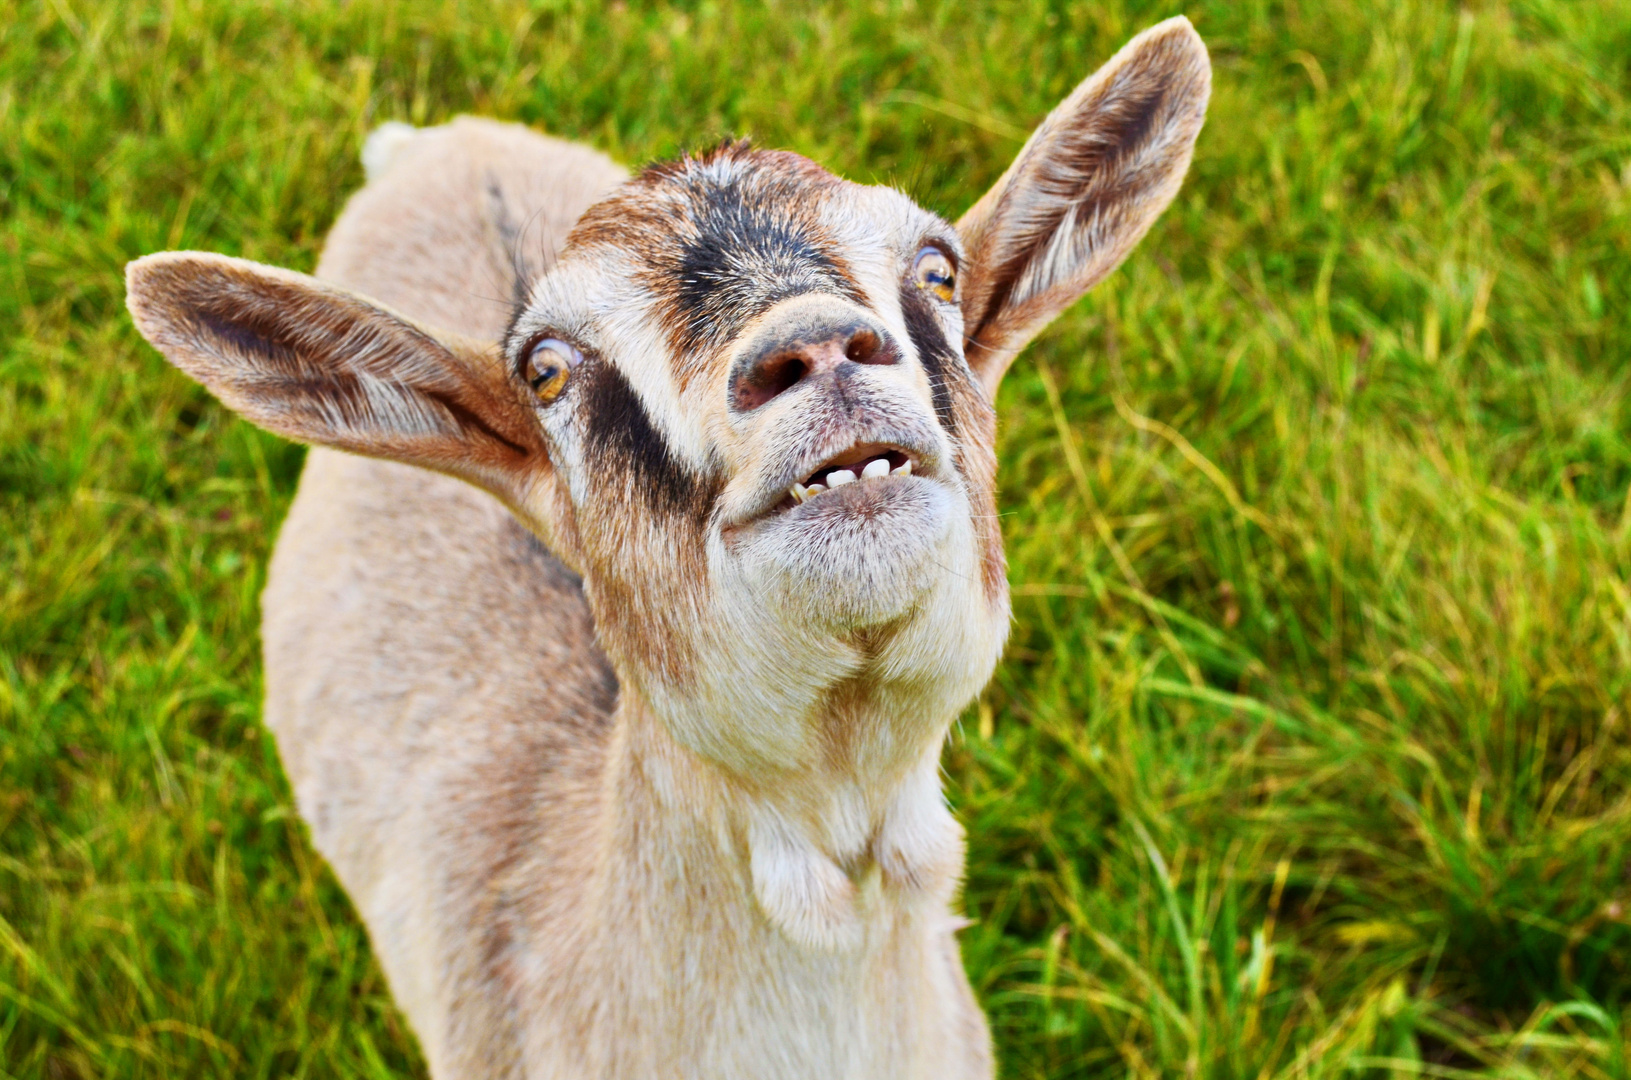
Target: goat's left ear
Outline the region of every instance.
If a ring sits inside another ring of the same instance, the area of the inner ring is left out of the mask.
[[[957,226],[967,252],[962,304],[967,360],[992,398],[1002,376],[1019,350],[1065,308],[1113,271],[1175,196],[1189,165],[1211,90],[1207,49],[1187,18],[1175,17],[1143,31],[1045,118],[1002,178],[964,216]]]
[[[177,367],[204,385],[222,402],[261,427],[291,439],[408,463],[454,475],[491,491],[514,507],[524,502],[530,485],[549,469],[542,435],[519,386],[493,348],[420,326],[370,300],[311,277],[242,260],[196,252],[169,252],[138,259],[127,266],[127,303],[139,331]]]

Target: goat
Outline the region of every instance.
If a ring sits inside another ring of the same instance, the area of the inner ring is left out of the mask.
[[[950,724],[995,670],[1011,616],[995,494],[995,390],[1018,350],[1119,263],[1173,198],[1188,167],[1211,87],[1206,47],[1182,17],[1141,33],[1048,115],[995,186],[953,226],[892,189],[848,183],[799,155],[733,143],[627,175],[600,153],[512,126],[467,117],[424,131],[388,124],[365,147],[369,178],[336,222],[314,277],[218,255],[171,251],[128,265],[128,305],[139,331],[174,364],[256,425],[314,446],[273,556],[263,599],[266,712],[304,820],[365,921],[384,972],[437,1078],[973,1078],[993,1075],[990,1035],[960,961],[953,910],[965,840],[943,797],[937,763]],[[512,312],[482,296],[495,277],[517,298]]]

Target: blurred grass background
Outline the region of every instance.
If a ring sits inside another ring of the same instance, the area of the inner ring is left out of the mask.
[[[252,0],[0,1],[0,1077],[423,1076],[348,903],[308,845],[258,715],[257,591],[303,452],[234,420],[139,341],[122,310],[122,263],[154,249],[199,247],[309,270],[344,197],[360,183],[360,139],[383,119],[435,123],[465,111],[523,120],[637,163],[732,132],[804,153],[855,179],[894,183],[951,218],[997,177],[1034,121],[1142,26],[1183,10],[1210,43],[1217,76],[1212,110],[1184,193],[1128,264],[1035,344],[1002,388],[1002,491],[1017,620],[1006,662],[947,753],[948,782],[971,835],[964,956],[996,1029],[1005,1077],[1626,1077],[1631,1023],[1631,386],[1631,5],[1622,0],[1194,0],[597,4],[575,2],[291,5]]]

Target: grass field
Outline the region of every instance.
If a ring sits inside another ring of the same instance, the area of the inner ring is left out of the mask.
[[[467,110],[523,120],[639,163],[732,132],[800,151],[855,179],[894,183],[951,217],[998,176],[1030,125],[1133,32],[1184,10],[1212,46],[1217,90],[1186,189],[1131,261],[1029,350],[1001,391],[1003,512],[1016,600],[1013,640],[995,682],[962,723],[945,760],[952,796],[971,834],[964,957],[995,1026],[1005,1077],[1631,1077],[1631,5],[1624,0],[1255,0],[768,4],[523,3],[282,5],[255,0],[0,3],[0,1078],[423,1076],[348,902],[310,848],[259,718],[257,591],[303,452],[232,418],[137,339],[122,308],[122,263],[160,248],[205,248],[308,270],[359,169],[361,137],[385,118],[430,124]]]

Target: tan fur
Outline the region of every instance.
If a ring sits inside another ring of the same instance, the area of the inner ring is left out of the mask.
[[[316,445],[272,560],[264,602],[267,714],[312,837],[358,907],[391,985],[438,1078],[984,1078],[993,1074],[989,1035],[959,961],[952,910],[964,840],[941,795],[937,757],[950,722],[989,676],[1004,641],[1009,605],[994,500],[994,383],[1024,338],[1119,261],[1177,189],[1205,103],[1205,49],[1177,19],[1146,33],[1060,107],[958,233],[893,190],[849,185],[802,158],[734,146],[648,170],[632,180],[599,154],[514,127],[469,118],[422,132],[391,125],[368,143],[369,182],[337,221],[315,279],[216,256],[176,252],[131,264],[128,300],[139,329],[172,360],[258,424]],[[787,392],[735,409],[731,380],[793,326],[860,326],[885,348],[875,366],[824,360]],[[824,495],[820,508],[774,509],[788,483],[855,445],[905,447],[920,470]],[[586,355],[559,400],[538,404],[523,379],[529,342],[566,336]],[[910,284],[913,253],[926,243],[962,261],[958,301],[936,301]],[[1090,203],[1098,225],[1062,240],[1037,222],[1068,223]],[[1081,154],[1084,130],[1099,130],[1097,156]]]

